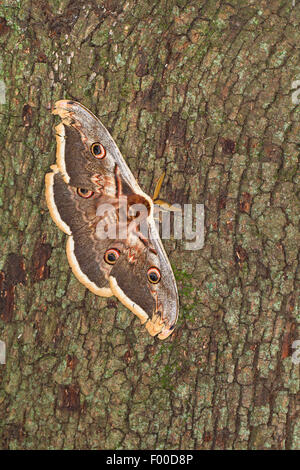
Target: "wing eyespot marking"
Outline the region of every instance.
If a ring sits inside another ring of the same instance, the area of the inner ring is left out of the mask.
[[[94,192],[93,191],[82,188],[77,188],[77,194],[82,198],[87,199],[91,198],[94,194]]]
[[[118,259],[120,255],[120,251],[114,248],[111,248],[107,250],[104,255],[104,260],[107,264],[114,265]]]
[[[161,279],[161,275],[160,271],[157,267],[153,266],[148,269],[147,274],[148,281],[153,284],[157,284],[160,280]]]
[[[96,158],[101,160],[101,159],[105,158],[106,154],[106,151],[104,147],[101,143],[97,142],[96,142],[92,144],[90,149],[93,156]]]

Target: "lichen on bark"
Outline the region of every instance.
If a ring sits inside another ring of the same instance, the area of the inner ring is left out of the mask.
[[[299,338],[299,129],[300,104],[293,103],[291,83],[300,79],[298,50],[300,5],[288,0],[222,2],[173,0],[155,1],[78,0],[6,1],[0,4],[1,81],[5,86],[5,104],[0,101],[1,179],[0,339],[7,344],[6,364],[0,364],[0,448],[8,449],[299,449],[299,422],[297,418],[297,394],[299,390],[299,366],[292,361],[292,343]],[[95,297],[72,276],[65,254],[65,235],[56,228],[49,215],[44,198],[44,176],[55,159],[54,118],[49,111],[56,100],[64,98],[77,99],[93,111],[110,131],[145,193],[152,194],[156,179],[166,170],[162,196],[170,202],[205,204],[205,244],[201,251],[185,251],[182,241],[170,240],[165,245],[177,277],[181,306],[178,328],[165,343],[148,336],[135,317],[116,300]]]

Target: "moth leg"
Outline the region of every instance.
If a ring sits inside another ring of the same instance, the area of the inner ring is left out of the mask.
[[[163,172],[156,184],[153,195],[153,200],[154,204],[160,207],[165,210],[170,211],[176,212],[180,212],[181,210],[180,208],[160,199],[158,198],[165,176],[165,172]]]

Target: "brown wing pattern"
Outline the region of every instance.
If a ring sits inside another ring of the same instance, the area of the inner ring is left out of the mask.
[[[56,164],[52,166],[52,172],[46,175],[46,197],[51,216],[56,223],[69,237],[67,243],[67,257],[74,273],[83,284],[97,295],[106,296],[114,295],[134,313],[138,316],[150,334],[163,339],[170,335],[177,321],[178,311],[178,297],[175,279],[155,226],[153,216],[153,202],[139,187],[108,131],[92,113],[79,103],[63,100],[56,103],[53,113],[59,115],[62,121],[56,128],[57,151]],[[119,223],[126,198],[126,213],[125,224],[128,230],[125,238],[117,231],[114,237],[106,238],[99,231],[99,224],[109,226],[114,222]],[[139,232],[139,225],[132,225],[131,207],[137,203],[143,203],[147,210],[145,218],[147,225],[146,235]],[[101,211],[104,204],[109,205],[106,212]],[[158,281],[153,282],[153,273],[159,277]]]

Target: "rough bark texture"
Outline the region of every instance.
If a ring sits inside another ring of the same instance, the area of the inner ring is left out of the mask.
[[[299,132],[300,104],[293,104],[291,83],[300,79],[299,50],[300,3],[290,0],[248,1],[127,0],[3,1],[0,5],[1,80],[6,84],[6,103],[0,105],[1,159],[1,308],[0,339],[7,343],[6,365],[0,365],[0,444],[5,449],[299,449],[300,424],[297,419],[298,365],[292,363],[292,342],[300,338],[296,320],[299,295]],[[181,302],[180,318],[175,334],[164,342],[151,338],[133,315],[116,300],[98,298],[83,287],[72,275],[65,254],[65,236],[52,222],[44,200],[44,176],[55,159],[54,118],[49,111],[54,101],[68,97],[82,102],[100,117],[112,134],[143,189],[150,195],[163,169],[167,172],[162,197],[172,203],[205,203],[205,245],[201,251],[185,251],[182,241],[164,243],[176,272]]]

